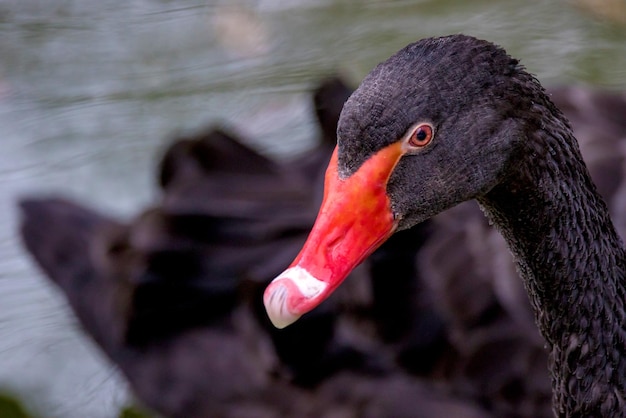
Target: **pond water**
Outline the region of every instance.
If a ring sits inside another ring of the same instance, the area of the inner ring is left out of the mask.
[[[546,85],[580,83],[599,88],[624,89],[626,85],[626,28],[619,23],[619,14],[609,13],[616,21],[606,20],[577,3],[563,1],[436,1],[260,0],[256,1],[144,0],[0,0],[0,387],[18,394],[39,417],[111,417],[130,400],[123,380],[89,340],[81,334],[60,293],[46,281],[21,250],[16,233],[19,218],[14,204],[19,196],[37,193],[63,193],[121,217],[128,217],[156,199],[154,170],[161,151],[175,132],[198,128],[215,120],[233,127],[264,153],[283,158],[306,151],[315,135],[308,91],[321,77],[339,71],[356,84],[373,66],[409,42],[429,36],[463,32],[499,43],[526,65]]]

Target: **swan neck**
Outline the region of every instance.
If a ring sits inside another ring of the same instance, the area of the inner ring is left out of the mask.
[[[530,154],[516,160],[530,162],[520,164],[508,178],[479,200],[487,215],[501,231],[510,246],[530,297],[540,331],[547,340],[553,377],[556,411],[558,416],[613,416],[609,411],[624,411],[626,369],[625,268],[623,244],[612,223],[607,206],[597,191],[579,152],[578,146],[568,127],[560,126],[552,131],[539,131],[530,136],[524,151]]]

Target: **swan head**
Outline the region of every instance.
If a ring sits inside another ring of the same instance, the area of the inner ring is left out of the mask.
[[[302,250],[287,270],[276,278],[265,291],[264,300],[269,317],[275,325],[283,328],[319,304],[347,277],[351,270],[370,254],[397,230],[408,228],[463,201],[479,197],[500,183],[512,166],[517,164],[517,154],[524,142],[526,125],[522,121],[533,105],[535,89],[542,90],[538,82],[502,49],[488,42],[462,35],[426,39],[409,45],[373,69],[344,105],[338,125],[338,143],[326,173],[324,199],[314,226]]]

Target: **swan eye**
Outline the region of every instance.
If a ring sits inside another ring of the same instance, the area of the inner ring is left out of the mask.
[[[423,148],[431,142],[433,138],[433,127],[427,123],[423,123],[415,127],[408,140],[408,144],[412,147],[417,148]]]

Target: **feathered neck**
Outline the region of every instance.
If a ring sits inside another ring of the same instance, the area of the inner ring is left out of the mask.
[[[531,131],[505,180],[479,200],[487,215],[501,231],[513,253],[529,294],[540,330],[548,342],[553,380],[555,412],[562,417],[585,416],[604,417],[623,416],[626,406],[626,317],[625,313],[626,293],[625,254],[622,242],[613,225],[606,205],[596,190],[580,154],[577,143],[566,120],[546,98],[544,104],[536,104],[533,111],[542,123],[528,123]]]

